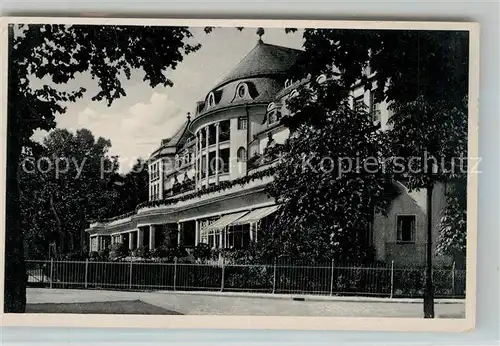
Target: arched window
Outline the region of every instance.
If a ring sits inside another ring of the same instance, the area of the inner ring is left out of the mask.
[[[213,93],[210,93],[208,97],[208,107],[210,108],[214,106],[215,104],[215,98]]]
[[[290,98],[293,98],[298,96],[299,94],[299,93],[296,89],[294,90],[290,93]]]
[[[316,80],[316,81],[318,84],[322,84],[326,82],[327,80],[327,76],[325,74],[321,74],[323,75],[318,76]]]
[[[285,88],[286,88],[290,87],[293,83],[294,82],[290,79],[287,79],[285,82]]]
[[[276,108],[276,104],[274,102],[270,102],[267,108],[267,110],[268,112]]]
[[[240,147],[237,152],[238,161],[241,162],[246,162],[247,160],[247,152],[245,148],[244,147]]]

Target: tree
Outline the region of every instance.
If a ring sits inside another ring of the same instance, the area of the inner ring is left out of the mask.
[[[259,243],[266,247],[265,252],[276,256],[316,261],[346,261],[358,263],[367,259],[369,252],[368,235],[375,212],[385,213],[396,192],[392,179],[392,172],[384,170],[381,155],[388,149],[386,137],[372,122],[368,113],[363,109],[351,109],[348,96],[338,79],[331,78],[326,83],[319,85],[313,81],[306,87],[301,88],[298,96],[287,102],[293,115],[283,121],[292,130],[291,135],[280,150],[282,159],[268,191],[281,206],[271,227],[261,235],[266,238]]]
[[[452,183],[447,190],[447,204],[442,214],[440,222],[440,232],[437,247],[437,252],[441,254],[451,256],[459,268],[465,268],[466,250],[467,228],[466,195],[467,189],[466,178]]]
[[[422,157],[420,169],[407,169],[401,177],[404,178],[410,190],[427,189],[428,199],[428,214],[427,279],[424,308],[424,317],[433,317],[431,233],[432,188],[436,182],[452,181],[457,178],[456,174],[439,169],[433,172],[431,161],[423,160],[425,156],[438,162],[453,165],[454,157],[467,157],[467,104],[468,82],[468,33],[459,31],[430,31],[364,30],[343,30],[309,29],[304,31],[305,45],[305,52],[294,73],[298,75],[310,74],[316,76],[327,71],[337,71],[342,77],[340,84],[347,91],[358,81],[368,90],[374,90],[376,102],[385,101],[391,104],[389,108],[394,113],[390,121],[394,128],[390,132],[393,153],[406,161],[407,168],[412,157]],[[337,103],[343,96],[334,96]]]
[[[34,236],[38,237],[42,236],[45,240],[41,248],[47,250],[49,243],[55,243],[59,254],[78,254],[82,256],[86,254],[85,231],[87,219],[99,218],[109,216],[112,211],[111,207],[118,203],[120,199],[118,194],[109,182],[116,173],[118,166],[116,157],[109,157],[107,153],[111,145],[109,141],[102,138],[95,139],[91,132],[85,129],[78,130],[75,135],[66,130],[56,129],[45,138],[43,145],[44,155],[36,157],[32,156],[23,159],[21,173],[23,177],[22,181],[31,182],[26,186],[21,186],[21,194],[28,196],[21,203],[21,214],[26,223],[24,230],[29,232]],[[39,219],[32,220],[32,213],[39,215]],[[31,247],[36,244],[26,244]],[[37,253],[41,252],[32,248]],[[33,234],[34,229],[37,233]]]
[[[148,166],[147,162],[141,158],[138,158],[135,163],[130,172],[128,172],[125,176],[115,177],[116,182],[115,187],[119,195],[119,199],[115,205],[113,211],[109,214],[116,216],[135,210],[138,204],[148,201],[149,193],[148,195],[149,181]]]
[[[55,126],[55,115],[65,113],[65,104],[84,96],[85,91],[83,87],[69,91],[58,90],[54,85],[66,83],[80,74],[87,71],[98,81],[99,90],[91,100],[104,101],[109,105],[116,99],[126,95],[120,79],[130,77],[133,71],[141,69],[144,74],[143,80],[153,87],[160,85],[171,86],[173,82],[164,75],[169,68],[174,69],[183,60],[183,56],[196,51],[200,46],[187,44],[185,40],[192,36],[187,27],[118,26],[108,25],[97,26],[85,25],[9,25],[8,93],[7,154],[5,269],[4,312],[24,312],[26,301],[25,267],[23,245],[23,234],[20,230],[19,196],[18,183],[19,161],[22,148],[32,146],[31,138],[35,130],[52,130]],[[33,78],[51,82],[37,88],[32,85]]]

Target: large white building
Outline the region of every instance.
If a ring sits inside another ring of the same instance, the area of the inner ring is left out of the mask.
[[[263,225],[278,207],[273,199],[269,198],[265,192],[265,185],[273,179],[272,175],[262,173],[277,163],[276,159],[266,154],[266,148],[274,143],[284,143],[290,132],[279,121],[288,111],[285,104],[286,97],[293,97],[296,88],[308,80],[294,81],[290,79],[288,73],[300,54],[299,50],[268,44],[259,39],[256,45],[231,72],[209,91],[204,100],[197,102],[194,114],[187,116],[185,122],[171,138],[161,140],[160,146],[151,155],[149,163],[149,202],[138,206],[135,212],[91,224],[87,231],[90,236],[90,251],[98,251],[111,243],[126,242],[131,250],[146,245],[150,250],[164,243],[191,247],[203,242],[213,247],[243,247],[252,241],[259,241],[259,232],[264,229]],[[401,185],[401,194],[393,201],[387,216],[376,215],[370,238],[378,259],[403,264],[423,264],[425,260],[426,228],[426,190],[410,193]],[[374,104],[372,93],[361,88],[353,90],[353,105],[362,102],[369,107],[373,121],[379,122],[382,130],[386,129],[390,114],[385,103]],[[436,186],[433,199],[434,243],[435,245],[440,211],[444,205],[444,186]]]

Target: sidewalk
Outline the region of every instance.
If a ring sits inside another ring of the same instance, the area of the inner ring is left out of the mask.
[[[156,291],[156,293],[171,294],[173,293],[181,295],[197,295],[222,297],[245,298],[273,299],[290,300],[313,301],[322,301],[355,302],[380,303],[416,304],[423,304],[423,298],[398,298],[378,297],[356,296],[338,296],[334,295],[330,296],[324,295],[311,295],[289,294],[252,293],[250,292],[231,292],[209,291]],[[465,304],[465,299],[435,299],[435,304]]]
[[[419,300],[411,300],[397,301],[384,298],[344,297],[316,297],[306,296],[304,301],[294,300],[297,296],[287,295],[267,295],[247,293],[215,292],[174,292],[170,291],[148,292],[94,290],[49,289],[44,288],[28,288],[27,293],[27,304],[56,303],[112,302],[137,300],[186,315],[243,315],[266,316],[326,316],[349,317],[422,317],[423,304],[417,304]],[[465,306],[464,301],[450,302],[439,302],[435,306],[437,317],[458,318],[463,318],[465,314]]]

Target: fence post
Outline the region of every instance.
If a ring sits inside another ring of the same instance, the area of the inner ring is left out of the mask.
[[[88,286],[88,270],[89,262],[87,257],[85,264],[85,288],[89,287]]]
[[[455,275],[456,265],[455,260],[452,265],[452,290],[451,292],[452,296],[455,296]]]
[[[53,286],[53,258],[51,258],[50,265],[50,287],[52,290]]]
[[[133,288],[132,287],[132,280],[133,266],[132,268],[133,262],[131,258],[129,268],[129,289]]]
[[[222,292],[224,289],[225,273],[225,261],[223,256],[222,258],[222,268],[221,283],[221,287],[220,291]]]
[[[334,280],[334,261],[332,258],[331,265],[331,272],[330,289],[330,296],[334,295],[333,294]]]
[[[178,260],[176,256],[174,259],[174,265],[173,282],[173,289],[175,292],[176,288],[177,272],[177,262]]]
[[[272,293],[274,294],[276,290],[276,279],[277,269],[277,265],[276,261],[277,263],[276,257],[274,260],[273,277],[273,284]]]
[[[393,298],[394,292],[394,260],[392,260],[391,263],[391,267],[390,284],[390,298]]]

